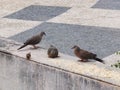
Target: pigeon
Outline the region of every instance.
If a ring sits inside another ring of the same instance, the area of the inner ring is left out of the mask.
[[[85,62],[89,60],[87,59],[93,59],[100,62],[104,64],[104,61],[98,58],[97,59],[97,55],[93,53],[87,51],[79,48],[77,45],[73,46],[72,49],[74,49],[74,53],[77,57],[81,59],[80,61]]]
[[[37,48],[35,45],[41,42],[43,35],[47,35],[46,34],[45,32],[42,32],[37,35],[33,36],[27,40],[25,41],[24,45],[23,45],[19,48],[17,49],[19,50],[23,48],[28,45],[31,45],[35,48]]]
[[[47,52],[49,58],[54,58],[58,57],[58,49],[52,45],[51,45]]]
[[[26,59],[29,60],[31,59],[31,53],[30,52],[26,54]]]

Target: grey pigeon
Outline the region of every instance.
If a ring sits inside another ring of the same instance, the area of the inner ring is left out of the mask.
[[[42,39],[43,35],[46,35],[45,32],[43,32],[39,33],[39,34],[32,37],[25,41],[24,45],[23,45],[19,48],[18,49],[18,50],[23,48],[28,45],[31,45],[35,48],[37,48],[35,45],[39,43],[40,43],[40,42]]]
[[[82,60],[80,61],[88,61],[88,59],[93,59],[102,63],[104,63],[104,61],[98,58],[97,59],[97,55],[93,53],[87,51],[79,48],[79,47],[75,45],[75,46],[72,47],[73,50],[74,48],[74,54]]]
[[[47,52],[48,56],[48,57],[53,58],[54,58],[58,57],[58,49],[52,45],[51,45]]]

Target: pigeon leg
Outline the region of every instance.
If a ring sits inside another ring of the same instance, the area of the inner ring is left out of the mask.
[[[40,48],[41,47],[37,46],[33,45],[34,49]]]
[[[38,48],[34,45],[33,44],[34,49],[36,49]]]

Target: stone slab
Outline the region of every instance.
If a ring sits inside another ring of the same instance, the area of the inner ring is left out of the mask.
[[[46,6],[36,5],[33,5],[26,7],[23,9],[13,13],[13,14],[8,15],[3,18],[19,19],[25,20],[38,21],[45,21],[52,18],[65,12],[69,9],[71,8],[69,7],[64,7],[50,6]]]
[[[8,40],[4,38],[1,38],[0,41],[4,42],[3,45],[0,46],[0,52],[3,57],[1,58],[3,59],[0,64],[3,64],[0,66],[2,70],[0,71],[2,72],[0,75],[0,76],[5,77],[10,77],[11,75],[14,76],[14,77],[11,78],[17,77],[16,76],[17,75],[12,73],[11,72],[12,72],[16,73],[20,71],[15,69],[19,69],[18,66],[20,66],[20,67],[23,72],[19,73],[21,74],[17,74],[18,75],[22,75],[22,78],[24,75],[24,79],[23,77],[22,80],[26,80],[25,81],[29,79],[31,80],[33,80],[31,76],[31,75],[33,75],[35,71],[34,69],[36,69],[35,67],[30,69],[29,67],[33,64],[28,65],[30,64],[28,63],[34,63],[38,64],[35,66],[39,66],[39,64],[44,65],[51,68],[51,69],[54,68],[67,72],[73,73],[76,75],[78,75],[89,78],[88,80],[87,78],[86,82],[89,81],[89,79],[96,80],[102,82],[104,82],[103,86],[101,86],[100,90],[108,90],[102,88],[107,86],[105,85],[108,84],[119,87],[120,85],[120,71],[114,69],[110,67],[105,64],[104,64],[97,62],[88,62],[84,63],[82,62],[78,62],[76,61],[77,59],[78,58],[74,57],[60,53],[59,52],[59,56],[61,57],[52,59],[53,58],[48,58],[47,54],[47,50],[43,49],[44,48],[35,49],[31,49],[30,46],[28,46],[22,50],[17,50],[17,48],[21,46],[19,43],[15,42],[12,40]],[[26,60],[26,54],[29,52],[31,52],[31,59],[30,61]],[[20,58],[16,58],[16,56],[22,58],[23,63],[18,63],[16,62],[20,61],[21,62],[21,60]],[[91,85],[91,84],[96,88],[94,84],[90,81],[90,87]],[[45,72],[51,71],[47,69],[46,68]],[[4,68],[2,67],[7,67],[5,66],[9,66],[9,68]],[[18,64],[13,65],[11,65],[15,63],[13,62],[17,63]],[[17,68],[11,69],[15,66]],[[23,82],[26,83],[28,85],[29,82]],[[30,81],[30,83],[35,83],[31,81]],[[81,84],[84,85],[86,85],[86,83]],[[50,76],[48,74],[48,73],[46,75]],[[57,75],[61,75],[60,73]],[[84,90],[85,86],[84,88],[81,90]],[[13,80],[14,82],[14,79],[10,79]],[[9,75],[10,72],[11,73],[11,74]],[[72,75],[70,74],[69,74],[70,76]],[[65,79],[63,80],[67,81]],[[49,86],[50,84],[50,83],[48,84]],[[7,55],[2,55],[5,54]],[[47,78],[49,79],[48,76]],[[24,71],[25,69],[25,73]],[[27,75],[29,76],[25,76]],[[68,77],[64,77],[66,78]],[[51,80],[49,81],[51,82]],[[71,82],[73,82],[72,80]],[[12,54],[9,54],[10,53]],[[10,57],[7,57],[8,56]],[[12,61],[13,60],[15,61]],[[30,73],[27,73],[28,72]],[[30,78],[31,77],[31,79]]]
[[[96,4],[92,6],[92,8],[96,8],[107,9],[116,10],[120,10],[120,0],[99,0]]]

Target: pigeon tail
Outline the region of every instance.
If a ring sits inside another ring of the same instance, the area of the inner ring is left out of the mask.
[[[104,64],[106,63],[102,60],[98,58],[95,58],[95,60],[96,60]]]
[[[25,47],[26,46],[28,45],[25,44],[23,45],[19,48],[16,50],[19,50]]]

